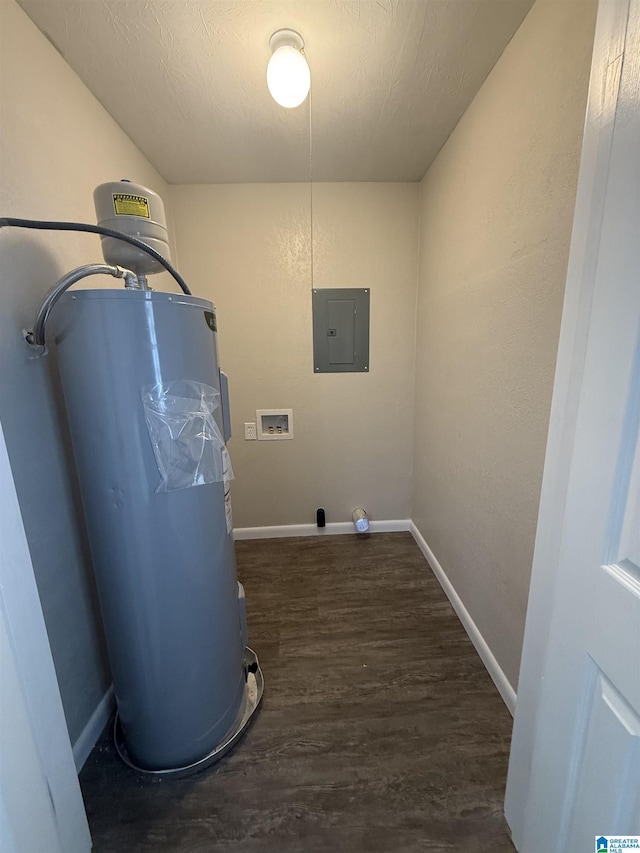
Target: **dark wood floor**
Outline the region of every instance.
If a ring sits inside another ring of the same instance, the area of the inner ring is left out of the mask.
[[[419,851],[473,853],[513,853],[502,811],[511,724],[510,717],[476,653],[409,533],[237,542],[238,573],[246,588],[251,646],[258,652],[265,679],[264,702],[251,729],[233,752],[213,768],[189,780],[151,782],[120,764],[107,733],[97,744],[80,777],[96,853],[215,853],[378,853]]]

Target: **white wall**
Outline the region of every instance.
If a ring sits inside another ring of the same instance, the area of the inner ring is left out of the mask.
[[[413,518],[514,688],[517,682],[574,203],[595,19],[595,3],[581,0],[538,0],[423,180],[420,205],[420,247],[413,498]]]
[[[328,522],[348,521],[354,506],[365,505],[372,519],[407,519],[410,511],[411,447],[418,211],[417,184],[314,184],[313,194],[314,287],[371,288],[371,327],[370,372],[313,375],[310,242],[310,192],[308,184],[220,185],[171,187],[171,199],[180,267],[195,293],[213,300],[217,305],[221,365],[230,377],[234,437],[229,444],[236,478],[232,490],[235,527],[315,523],[315,509],[324,506]],[[256,408],[293,408],[295,438],[291,441],[243,441],[243,423],[255,421]]]
[[[71,739],[75,742],[111,682],[101,632],[82,513],[55,366],[55,353],[34,361],[21,336],[21,329],[30,326],[45,291],[64,273],[77,266],[102,259],[97,236],[41,233],[3,229],[0,235],[0,412]],[[128,177],[156,189],[166,197],[166,184],[13,0],[0,0],[0,215],[21,217],[95,222],[92,197],[93,188],[103,181]],[[111,287],[112,279],[100,283]]]

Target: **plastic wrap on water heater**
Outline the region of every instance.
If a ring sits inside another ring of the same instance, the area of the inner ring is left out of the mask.
[[[233,479],[233,473],[224,437],[213,415],[219,406],[220,394],[213,386],[191,380],[174,380],[142,388],[142,402],[150,438],[161,478],[155,491],[169,491]]]
[[[176,489],[157,491],[162,476],[146,421],[143,399],[148,390],[186,381],[193,387],[210,388],[211,399],[199,413],[212,439],[206,450],[219,455],[224,444],[221,407],[213,404],[220,389],[213,304],[203,299],[167,293],[124,290],[89,290],[66,293],[52,313],[60,369],[123,734],[129,754],[140,767],[153,770],[188,765],[209,753],[233,727],[245,703],[243,641],[233,543],[225,505],[225,479],[221,470]]]

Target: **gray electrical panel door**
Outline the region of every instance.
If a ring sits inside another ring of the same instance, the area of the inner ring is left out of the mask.
[[[369,335],[370,293],[368,289],[345,288],[313,289],[313,332],[314,372],[369,372]]]

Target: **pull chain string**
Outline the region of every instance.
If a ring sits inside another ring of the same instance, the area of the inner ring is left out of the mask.
[[[312,292],[314,287],[314,234],[313,203],[313,155],[312,132],[312,86],[309,92],[309,171],[310,193],[310,255],[311,277],[311,286]]]

